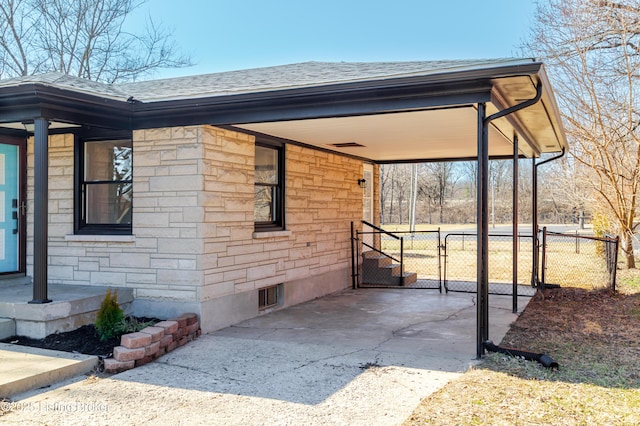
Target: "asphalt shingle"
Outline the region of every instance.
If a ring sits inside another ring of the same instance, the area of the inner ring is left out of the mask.
[[[428,75],[481,68],[490,68],[529,61],[521,59],[507,58],[501,59],[419,61],[411,62],[310,62],[174,78],[132,82],[120,84],[104,84],[62,74],[57,72],[0,81],[0,87],[13,86],[32,83],[38,83],[119,100],[126,100],[132,97],[141,102],[150,102],[222,96],[245,93],[257,93],[278,90],[362,81],[377,81],[392,78]]]

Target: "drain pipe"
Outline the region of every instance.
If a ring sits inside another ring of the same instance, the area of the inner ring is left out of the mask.
[[[563,146],[560,154],[537,163],[534,160],[532,170],[532,183],[533,187],[532,194],[532,224],[533,248],[532,287],[539,288],[544,291],[544,282],[540,282],[538,278],[539,276],[539,255],[538,232],[538,172],[537,168],[542,165],[559,159],[565,155],[566,150]]]
[[[487,117],[483,117],[486,110],[484,103],[478,104],[478,200],[477,215],[478,237],[478,256],[477,265],[478,269],[477,278],[478,282],[477,289],[477,336],[476,347],[478,360],[484,353],[484,341],[488,340],[489,329],[488,272],[488,205],[486,201],[488,197],[488,133],[489,125],[492,121],[526,108],[538,102],[542,96],[542,83],[538,82],[536,86],[536,95],[532,98],[495,113]]]
[[[559,364],[546,354],[540,353],[536,353],[510,348],[502,347],[495,345],[492,341],[488,340],[483,343],[486,349],[491,352],[495,352],[505,354],[514,357],[520,357],[532,361],[536,361],[543,365],[544,367],[552,369],[559,369]]]

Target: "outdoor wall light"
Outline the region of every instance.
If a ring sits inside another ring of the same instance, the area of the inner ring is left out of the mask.
[[[364,179],[358,179],[358,186],[363,189],[365,189],[367,188],[367,184],[366,179],[362,178]]]

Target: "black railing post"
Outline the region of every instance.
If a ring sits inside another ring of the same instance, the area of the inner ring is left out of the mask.
[[[404,237],[400,237],[400,286],[404,286],[405,282],[404,271],[404,255],[403,251],[404,247]]]
[[[438,247],[438,276],[439,288],[439,292],[442,293],[442,267],[441,246],[441,235],[440,228],[439,226],[437,231]]]
[[[351,223],[351,250],[352,260],[351,258],[352,264],[352,289],[356,289],[357,288],[356,283],[356,266],[355,261],[356,257],[355,250],[355,234],[354,232],[355,228],[353,220]]]
[[[542,258],[541,275],[540,290],[544,291],[546,280],[547,255],[547,229],[545,225],[542,230]]]
[[[616,235],[615,243],[613,249],[613,260],[612,271],[609,276],[611,281],[611,289],[616,292],[616,282],[618,266],[618,250],[620,247],[620,235]]]
[[[532,160],[532,234],[533,238],[532,251],[532,268],[531,285],[537,289],[538,285],[539,251],[538,226],[537,201],[538,190],[537,179],[537,168],[535,162],[535,157]]]

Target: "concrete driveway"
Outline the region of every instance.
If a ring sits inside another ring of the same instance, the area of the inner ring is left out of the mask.
[[[459,293],[440,294],[432,290],[406,289],[361,289],[349,290],[259,317],[207,335],[147,365],[107,378],[91,378],[66,383],[54,389],[22,395],[12,411],[1,419],[6,424],[184,424],[256,425],[260,424],[393,425],[402,423],[423,399],[475,364],[475,295]],[[516,316],[511,313],[511,297],[490,295],[490,338],[498,343]]]

